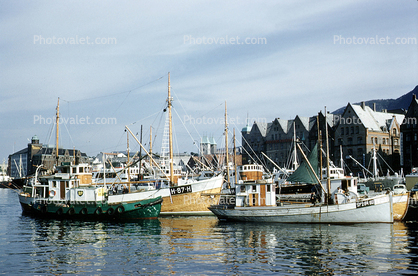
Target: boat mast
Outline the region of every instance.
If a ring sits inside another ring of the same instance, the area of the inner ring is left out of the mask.
[[[128,190],[130,194],[130,159],[129,142],[129,134],[127,131],[127,167],[126,165],[127,169],[127,174],[128,186]]]
[[[168,106],[169,126],[169,153],[170,161],[169,159],[170,167],[170,186],[172,186],[174,181],[173,159],[173,150],[172,131],[172,117],[171,112],[172,100],[171,96],[170,79],[170,71],[168,74],[168,100],[167,98]]]
[[[235,184],[239,183],[238,182],[237,168],[236,159],[236,148],[235,133],[235,127],[233,131],[234,141],[234,156],[233,154],[234,160],[234,168]]]
[[[229,156],[228,149],[228,129],[227,112],[227,104],[225,100],[225,141],[226,155],[226,159],[227,177],[227,188],[230,188],[230,184],[229,165],[229,161],[228,154]]]
[[[58,154],[59,146],[59,96],[58,98],[58,102],[56,110],[56,163],[58,166],[58,162],[59,152]]]
[[[150,163],[151,169],[153,164],[152,153],[152,126],[150,126],[150,138],[149,149],[149,153]]]
[[[320,172],[320,177],[321,181],[323,179],[322,166],[322,133],[320,129],[319,119],[319,115],[318,113],[317,119],[318,137],[319,148],[319,152]]]
[[[330,164],[329,155],[329,150],[328,135],[327,118],[327,114],[326,105],[325,107],[325,127],[326,145],[326,155],[327,173],[327,202],[329,203],[330,198],[331,194],[331,190],[330,175],[330,169],[329,162]],[[322,168],[321,169],[322,171]]]
[[[294,145],[294,154],[293,158],[294,158],[293,166],[293,170],[296,170],[298,166],[297,159],[296,141],[296,136],[295,125],[296,121],[294,120],[293,128],[294,132],[294,141],[293,139]]]

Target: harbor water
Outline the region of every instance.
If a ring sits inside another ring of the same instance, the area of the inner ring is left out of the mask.
[[[158,219],[129,223],[42,220],[22,215],[16,192],[9,189],[0,189],[0,274],[5,275],[296,275],[416,275],[418,271],[417,223],[338,225],[274,224],[237,223],[221,222],[215,217],[163,217]]]

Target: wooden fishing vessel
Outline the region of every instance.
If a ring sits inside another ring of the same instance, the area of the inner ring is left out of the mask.
[[[224,179],[222,173],[215,174],[211,177],[202,180],[194,179],[184,179],[176,177],[174,170],[173,159],[172,123],[171,108],[172,110],[172,101],[170,83],[170,74],[168,74],[168,90],[167,107],[169,123],[169,144],[168,173],[157,164],[150,154],[129,128],[125,126],[126,130],[128,131],[149,157],[153,165],[161,172],[163,176],[153,181],[154,189],[138,193],[144,198],[162,196],[163,202],[160,216],[183,215],[214,215],[207,207],[219,201],[220,193]],[[134,196],[129,194],[124,196],[127,198]]]
[[[149,219],[156,219],[159,215],[161,210],[162,198],[157,196],[153,197],[144,198],[138,194],[127,197],[110,194],[106,186],[97,186],[92,183],[91,167],[87,164],[80,164],[74,165],[69,163],[65,163],[57,167],[57,172],[51,175],[39,177],[36,175],[31,182],[24,186],[22,190],[19,194],[19,200],[23,212],[34,215],[46,218],[71,219],[84,219],[107,220],[111,219],[126,220]]]

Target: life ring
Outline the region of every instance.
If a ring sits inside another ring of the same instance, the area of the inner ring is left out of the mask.
[[[82,215],[87,215],[88,212],[86,208],[82,208],[84,209],[81,209],[79,213]]]
[[[50,197],[54,197],[56,194],[57,193],[53,190],[52,189],[49,193],[49,194]]]
[[[112,216],[114,213],[114,209],[112,208],[107,209],[107,213],[106,211],[107,215]]]
[[[75,212],[74,208],[70,208],[67,212],[68,215],[74,215],[75,213]]]
[[[122,205],[121,205],[117,207],[116,211],[119,215],[120,214],[124,213],[125,209]]]
[[[101,215],[102,214],[102,210],[99,206],[95,211],[94,214],[97,215]]]

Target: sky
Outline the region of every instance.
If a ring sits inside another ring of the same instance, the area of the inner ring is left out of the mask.
[[[161,152],[165,125],[169,71],[173,105],[174,145],[176,152],[198,152],[197,145],[203,136],[213,137],[220,148],[224,146],[224,128],[225,104],[227,105],[229,138],[235,130],[240,145],[240,131],[249,122],[259,121],[270,122],[277,118],[292,119],[297,115],[307,117],[316,115],[320,111],[333,111],[354,102],[376,99],[396,98],[412,90],[418,83],[418,4],[416,0],[394,1],[385,0],[311,1],[286,0],[280,1],[106,1],[0,1],[0,163],[7,162],[8,155],[26,147],[33,135],[37,135],[41,143],[55,146],[55,117],[59,99],[60,122],[59,127],[59,146],[78,149],[90,156],[100,153],[127,149],[126,125],[140,139],[141,125],[143,145],[148,149],[152,128],[153,152]],[[138,143],[130,136],[129,145],[131,152],[139,149]]]

